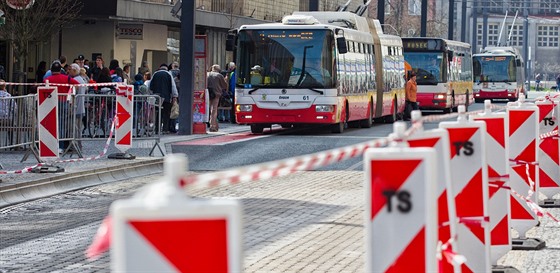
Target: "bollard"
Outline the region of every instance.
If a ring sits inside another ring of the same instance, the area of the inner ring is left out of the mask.
[[[409,147],[421,147],[434,148],[436,153],[436,162],[439,162],[436,174],[437,187],[436,188],[437,211],[438,233],[438,241],[445,243],[456,237],[456,226],[457,220],[453,186],[451,182],[450,174],[449,157],[450,153],[449,146],[449,136],[446,130],[442,129],[436,129],[424,131],[422,124],[418,124],[414,133],[406,139]],[[457,264],[451,264],[446,259],[442,259],[442,267],[439,272],[460,272],[460,266]],[[413,124],[420,121],[422,116],[420,111],[416,110],[411,112],[411,119]],[[451,240],[451,251],[460,252],[454,240]]]
[[[436,177],[435,152],[433,148],[408,148],[405,143],[399,142],[387,148],[374,148],[366,150],[364,157],[366,204],[366,272],[435,272],[437,268],[436,256],[437,234],[437,222],[434,211],[436,210],[436,183],[434,183]],[[394,126],[396,138],[402,139],[406,125],[402,122],[396,122]]]
[[[560,193],[560,176],[559,139],[557,135],[556,136],[539,139],[538,144],[538,148],[539,176],[539,191],[547,198],[539,202],[540,207],[560,207],[560,199],[552,199],[556,194]],[[539,135],[549,134],[558,130],[558,123],[560,119],[560,109],[558,101],[554,101],[547,95],[547,99],[543,101],[537,101],[536,105],[539,109]]]
[[[111,261],[112,272],[241,272],[243,268],[242,263],[242,226],[241,205],[235,200],[219,200],[191,199],[180,188],[179,183],[188,162],[183,154],[171,154],[165,158],[164,170],[165,174],[161,181],[147,186],[130,199],[115,201],[110,208],[113,221]]]
[[[457,245],[460,252],[466,259],[466,263],[462,266],[462,271],[471,272],[490,272],[490,234],[488,226],[488,184],[486,160],[486,148],[483,139],[486,127],[484,122],[467,120],[464,104],[458,107],[459,116],[456,122],[441,122],[439,127],[448,131],[449,135],[451,154],[450,167],[455,196],[456,214],[460,223],[457,227]]]
[[[510,266],[498,266],[497,261],[512,249],[511,235],[510,231],[511,227],[510,202],[509,179],[509,155],[508,151],[509,141],[507,137],[508,129],[507,115],[504,113],[491,113],[491,100],[485,100],[485,112],[471,117],[472,120],[486,122],[486,131],[484,139],[486,146],[486,155],[488,168],[489,192],[489,203],[488,207],[489,211],[490,223],[491,250],[490,254],[492,267],[494,271],[503,272],[518,272],[518,270]]]
[[[39,156],[41,163],[50,160],[57,160],[59,157],[59,119],[58,106],[59,102],[58,95],[58,88],[55,86],[49,86],[48,81],[46,86],[38,87],[37,92],[38,99],[37,100],[38,127],[39,147]],[[30,172],[37,173],[51,173],[64,172],[64,168],[63,168],[49,164],[45,164],[32,168]]]
[[[116,98],[116,119],[117,119],[115,135],[115,147],[122,152],[108,155],[108,158],[113,159],[135,159],[135,156],[125,152],[132,147],[132,134],[133,122],[132,113],[134,113],[133,105],[134,87],[131,85],[117,85]]]
[[[518,102],[507,104],[507,112],[509,123],[509,138],[510,184],[512,191],[510,199],[512,228],[518,231],[520,237],[512,239],[512,248],[515,250],[536,250],[545,247],[545,242],[537,238],[526,238],[526,232],[530,229],[538,224],[537,215],[526,202],[537,203],[539,188],[537,156],[538,121],[539,109],[535,104],[526,102],[521,96]],[[522,198],[514,194],[515,191],[524,197]]]

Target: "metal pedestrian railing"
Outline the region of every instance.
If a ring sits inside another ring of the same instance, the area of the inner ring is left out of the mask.
[[[110,89],[103,92],[76,95],[64,93],[58,93],[58,128],[59,148],[63,150],[61,155],[74,154],[81,158],[83,157],[83,142],[105,140],[109,137],[116,112],[116,95]],[[38,152],[38,123],[37,102],[37,95],[28,95],[15,97],[0,97],[0,151],[6,151],[12,149],[28,149],[22,161],[26,161],[31,152],[40,163]],[[133,127],[131,133],[134,140],[151,140],[153,144],[150,156],[157,147],[164,154],[159,144],[161,135],[161,98],[157,95],[136,95],[133,100]]]
[[[33,143],[36,130],[36,95],[25,95],[27,96],[0,97],[0,150],[4,151],[12,149],[21,149]]]

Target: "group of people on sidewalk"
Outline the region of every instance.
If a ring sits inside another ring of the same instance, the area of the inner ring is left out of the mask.
[[[79,55],[72,64],[67,64],[67,59],[64,55],[53,61],[48,71],[39,70],[36,76],[44,82],[66,84],[103,83],[115,83],[124,82],[134,85],[135,94],[156,94],[161,98],[161,126],[156,126],[156,130],[161,129],[162,133],[176,133],[176,120],[169,117],[173,103],[178,103],[180,70],[177,61],[170,64],[161,64],[157,70],[152,74],[145,61],[138,69],[138,73],[132,78],[130,72],[131,65],[128,64],[121,68],[118,60],[112,60],[107,68],[102,57],[97,55],[94,67],[90,67],[83,55]],[[70,128],[66,128],[68,124],[73,124],[66,120],[70,106],[69,101],[61,98],[59,102],[59,130],[60,138],[69,138]],[[83,120],[85,113],[85,104],[83,96],[78,96],[75,102],[74,115],[78,132],[82,132]],[[114,86],[98,88],[97,86],[89,88],[82,86],[76,88],[76,95],[81,95],[91,92],[98,94],[105,94],[114,92]],[[68,94],[71,90],[70,86],[59,86],[58,94]],[[69,141],[60,141],[59,148],[63,150],[68,148]],[[44,65],[42,61],[40,67]]]

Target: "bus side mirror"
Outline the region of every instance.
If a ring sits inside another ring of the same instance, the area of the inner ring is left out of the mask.
[[[521,60],[517,59],[516,62],[516,66],[518,67],[522,67],[522,65]]]
[[[226,51],[234,51],[236,38],[236,35],[232,33],[228,33],[227,35],[226,42]]]
[[[338,37],[337,39],[336,37],[338,51],[340,54],[344,54],[348,52],[347,45],[345,38],[346,37]]]
[[[448,61],[452,61],[453,59],[454,52],[452,51],[448,51]]]

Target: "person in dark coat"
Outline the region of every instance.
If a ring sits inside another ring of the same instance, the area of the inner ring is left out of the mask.
[[[173,103],[177,102],[178,94],[177,88],[174,80],[172,74],[168,71],[167,64],[162,64],[158,70],[153,74],[149,84],[149,89],[155,94],[159,95],[163,101],[162,105],[161,118],[162,124],[163,122],[162,132],[166,133],[167,132],[176,133],[175,124],[172,122],[170,122],[170,116],[171,108]]]

